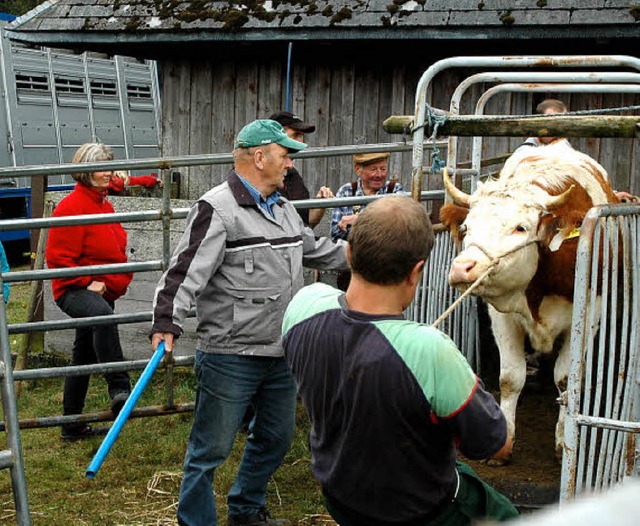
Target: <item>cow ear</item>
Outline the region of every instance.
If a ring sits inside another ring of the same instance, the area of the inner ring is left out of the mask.
[[[542,246],[550,247],[551,244],[554,239],[557,232],[557,228],[559,225],[557,218],[550,214],[541,216],[537,232],[538,239]],[[560,238],[560,243],[563,241]]]
[[[446,203],[440,210],[440,218],[442,223],[450,232],[451,237],[455,240],[458,249],[460,249],[462,238],[462,236],[459,231],[460,227],[465,220],[469,212],[468,208],[463,207],[450,203]]]
[[[552,238],[549,244],[548,245],[549,251],[554,252],[558,250],[564,240],[564,235],[563,237],[562,231],[558,231]]]
[[[549,244],[549,250],[553,252],[557,251],[565,240],[570,239],[575,237],[579,237],[580,233],[580,227],[567,227],[557,231]]]
[[[461,225],[465,220],[469,212],[469,208],[462,207],[451,203],[447,203],[441,207],[439,214],[441,222],[450,230],[455,226]]]

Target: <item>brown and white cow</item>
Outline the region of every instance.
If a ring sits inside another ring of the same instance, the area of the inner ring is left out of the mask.
[[[569,351],[574,279],[579,228],[586,213],[594,205],[619,201],[608,183],[604,169],[591,158],[574,150],[558,155],[557,149],[541,147],[514,166],[508,164],[498,180],[481,184],[473,195],[468,195],[457,189],[445,173],[445,185],[455,204],[447,204],[441,210],[441,219],[459,243],[461,250],[452,263],[449,276],[450,284],[464,291],[495,262],[493,269],[473,293],[488,302],[493,333],[500,352],[500,380],[501,406],[507,420],[509,435],[515,439],[515,420],[516,406],[526,378],[525,337],[529,338],[533,349],[550,354],[557,339],[564,338],[554,368],[554,380],[560,393],[565,392],[569,365]],[[562,451],[565,408],[561,406],[556,431],[556,451],[559,456]]]

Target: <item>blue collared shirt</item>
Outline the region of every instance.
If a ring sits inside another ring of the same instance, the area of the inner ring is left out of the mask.
[[[280,198],[280,194],[276,191],[271,194],[265,198],[262,195],[254,186],[236,172],[240,180],[244,185],[247,189],[255,201],[257,205],[264,209],[272,218],[276,218],[272,208],[277,202]]]

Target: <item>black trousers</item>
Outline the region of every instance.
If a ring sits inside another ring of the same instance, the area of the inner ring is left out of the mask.
[[[122,361],[123,355],[118,332],[117,324],[77,328],[72,353],[71,365],[85,365],[98,363]],[[62,311],[73,318],[100,316],[114,314],[114,303],[105,300],[100,294],[84,289],[66,291],[58,300],[57,304]],[[89,375],[65,377],[63,400],[63,415],[81,414],[84,406],[90,379]],[[120,391],[130,391],[130,380],[127,372],[105,373],[109,394],[112,399]]]

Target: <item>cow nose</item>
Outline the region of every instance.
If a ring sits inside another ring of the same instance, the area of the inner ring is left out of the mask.
[[[471,281],[470,275],[477,263],[477,261],[472,259],[465,259],[461,260],[454,260],[450,271],[449,280],[451,284],[462,283],[466,283]]]

